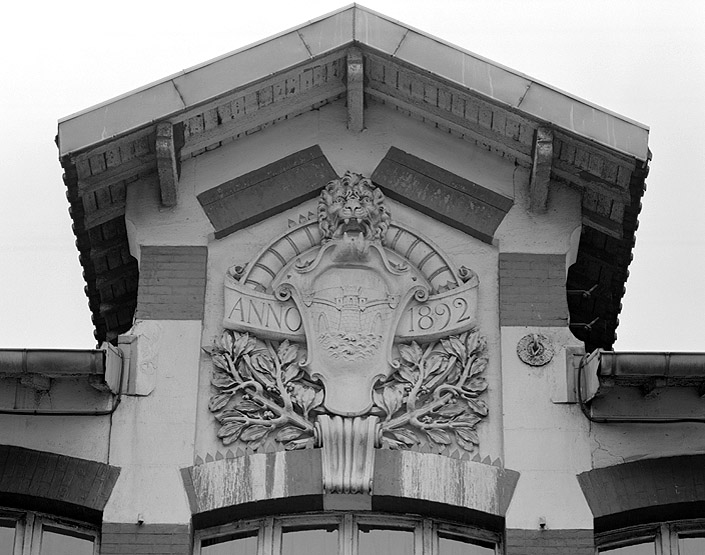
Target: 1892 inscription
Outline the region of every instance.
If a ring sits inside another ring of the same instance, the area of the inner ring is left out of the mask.
[[[476,316],[476,299],[473,291],[463,290],[455,290],[443,295],[431,297],[428,301],[421,303],[413,302],[406,308],[398,325],[395,340],[400,341],[421,336],[425,338],[432,339],[446,335],[458,329],[462,329],[470,326],[474,323]]]

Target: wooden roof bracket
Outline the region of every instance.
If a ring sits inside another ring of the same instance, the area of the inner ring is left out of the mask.
[[[172,123],[168,122],[162,122],[157,124],[156,131],[156,154],[161,200],[162,205],[166,207],[171,207],[176,206],[178,200],[177,195],[177,186],[179,178],[178,173],[176,152],[174,138],[174,127]]]
[[[358,133],[362,131],[364,127],[364,99],[363,78],[364,76],[362,52],[358,48],[353,47],[348,50],[347,57],[347,126],[350,131]]]
[[[546,127],[538,127],[534,138],[532,168],[530,179],[530,210],[535,213],[540,214],[547,212],[548,195],[548,191],[553,159],[553,131]]]

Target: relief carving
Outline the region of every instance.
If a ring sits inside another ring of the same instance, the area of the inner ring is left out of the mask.
[[[532,333],[521,338],[517,345],[517,355],[523,362],[531,366],[542,366],[548,364],[552,359],[554,355],[554,350],[550,340],[545,335],[541,334]]]
[[[317,221],[304,220],[273,241],[248,266],[235,266],[225,277],[223,334],[209,351],[215,364],[212,383],[216,391],[208,405],[221,426],[217,434],[225,444],[237,443],[252,450],[295,449],[322,445],[331,466],[324,480],[336,493],[337,483],[367,484],[371,477],[330,477],[342,468],[371,470],[372,447],[474,452],[479,442],[476,426],[489,412],[481,396],[488,386],[482,374],[487,364],[487,347],[476,326],[478,276],[464,266],[458,271],[438,248],[420,234],[392,220],[382,192],[365,177],[347,172],[343,178],[331,181],[320,194]],[[350,452],[356,464],[342,464],[339,456],[346,442],[366,447]]]
[[[410,448],[429,442],[439,450],[455,446],[472,453],[479,444],[476,426],[488,413],[488,405],[479,397],[489,386],[482,375],[488,363],[486,342],[475,329],[467,332],[421,346],[415,342],[399,345],[400,367],[391,377],[373,391],[374,403],[386,414],[380,426],[382,445],[392,448]]]

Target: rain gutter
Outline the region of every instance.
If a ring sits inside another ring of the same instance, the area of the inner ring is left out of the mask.
[[[69,378],[88,378],[93,385],[99,378],[99,384],[112,393],[112,403],[109,409],[73,410],[29,409],[14,408],[10,409],[0,409],[0,414],[40,416],[96,416],[111,415],[120,406],[124,367],[120,350],[108,345],[105,349],[77,350],[33,349],[0,349],[0,377],[21,379],[36,376],[50,379]],[[114,386],[106,382],[106,371],[111,364],[119,364],[119,376]]]
[[[589,404],[592,399],[602,394],[605,386],[639,387],[647,395],[657,387],[696,387],[701,397],[705,394],[705,353],[639,352],[606,352],[599,349],[583,357],[578,368],[578,380],[577,397],[581,410],[588,420],[595,423],[642,423],[646,424],[690,422],[695,423],[705,423],[705,417],[653,416],[597,416],[593,414]]]

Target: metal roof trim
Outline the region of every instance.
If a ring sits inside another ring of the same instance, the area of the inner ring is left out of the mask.
[[[648,159],[648,127],[435,37],[357,4],[352,4],[270,37],[192,67],[59,120],[59,149],[62,156],[91,146],[214,98],[258,79],[272,75],[353,41],[376,49],[500,102],[581,136],[642,160]],[[219,74],[219,69],[235,67],[247,58],[260,56],[271,60],[265,67],[251,68],[244,77],[230,72],[226,78]],[[278,56],[273,59],[266,53],[289,41],[287,52],[294,46],[296,51],[293,56]],[[497,92],[493,82],[499,76],[505,81]],[[206,87],[197,85],[207,73],[211,78]],[[333,32],[333,38],[324,39],[322,31]],[[180,91],[191,88],[185,99]],[[575,112],[582,112],[582,117],[575,121]],[[319,37],[318,45],[313,44],[312,38]],[[314,48],[304,40],[307,35]]]

